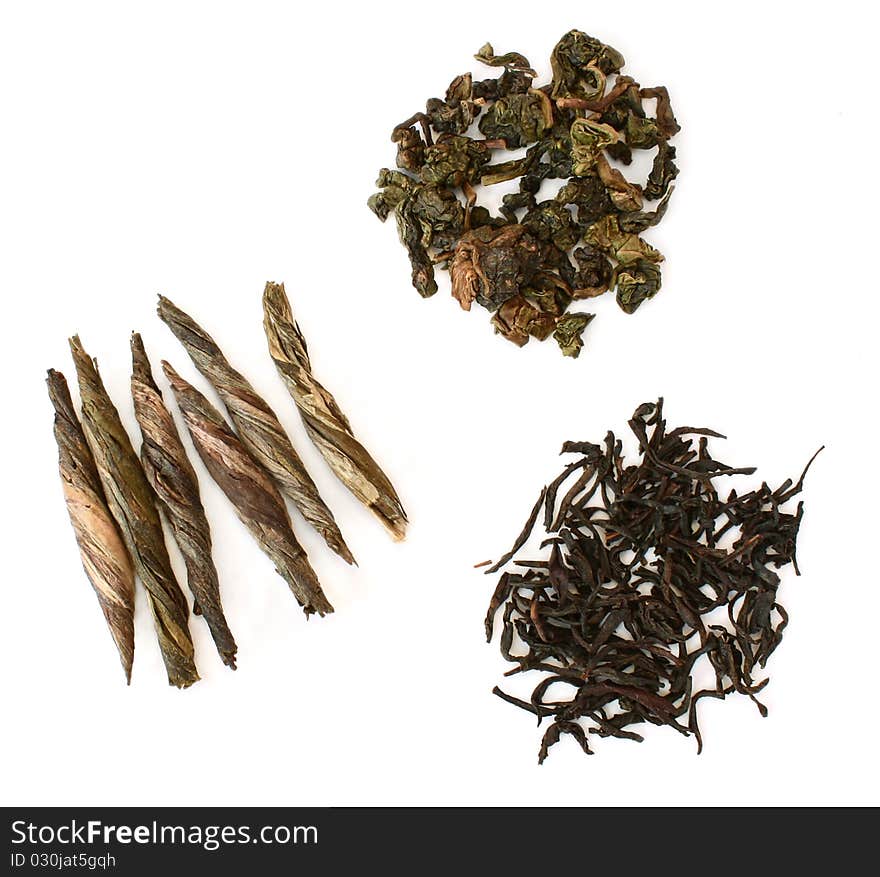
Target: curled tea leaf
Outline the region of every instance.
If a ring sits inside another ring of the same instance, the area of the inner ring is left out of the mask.
[[[623,55],[612,47],[581,31],[573,30],[562,37],[551,54],[551,65],[553,76],[551,95],[554,99],[565,97],[589,98],[595,95],[595,78],[592,70],[598,70],[606,76],[619,71],[626,64]]]
[[[488,66],[496,67],[502,66],[508,69],[521,71],[533,78],[538,75],[530,66],[528,59],[524,56],[516,52],[512,52],[497,56],[491,44],[487,42],[475,55],[475,59]]]
[[[466,311],[474,300],[490,310],[495,310],[507,300],[519,294],[523,285],[528,284],[540,266],[542,250],[538,241],[521,225],[510,225],[498,229],[486,227],[469,232],[463,236],[456,247],[451,266],[452,294]]]
[[[613,278],[613,268],[607,257],[597,249],[589,245],[585,245],[574,250],[573,256],[577,266],[577,280],[572,291],[572,295],[575,300],[595,297],[604,293],[609,289]]]
[[[576,118],[571,125],[570,134],[572,145],[573,172],[575,176],[582,176],[591,173],[595,167],[602,151],[618,141],[621,137],[614,128],[608,125],[589,118]]]
[[[619,305],[626,313],[632,313],[646,300],[654,297],[661,287],[661,273],[659,267],[652,262],[643,259],[639,259],[621,267],[616,271],[616,298]]]
[[[657,125],[663,138],[669,139],[681,130],[672,110],[668,90],[663,85],[651,88],[641,88],[639,97],[650,99],[654,97],[657,101]]]
[[[483,167],[490,161],[491,151],[483,141],[477,141],[458,135],[441,135],[435,144],[425,149],[423,162],[420,169],[421,178],[426,183],[457,188],[466,183],[474,183],[480,180]]]
[[[583,346],[582,335],[585,328],[591,322],[595,315],[590,313],[568,313],[557,320],[553,336],[559,345],[563,354],[574,358],[578,357]]]
[[[661,141],[643,193],[648,200],[656,200],[666,195],[670,189],[670,184],[678,176],[678,169],[674,161],[676,153],[675,147]]]
[[[531,336],[541,340],[546,339],[553,331],[556,325],[556,319],[551,315],[540,312],[535,306],[522,296],[516,296],[503,303],[493,316],[492,323],[497,332],[520,347],[526,344]]]
[[[483,112],[478,125],[480,132],[486,137],[493,140],[503,140],[508,149],[516,149],[537,142],[552,125],[552,110],[546,96],[535,91],[511,94],[497,100]]]

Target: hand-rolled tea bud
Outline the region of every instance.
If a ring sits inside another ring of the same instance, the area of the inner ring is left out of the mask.
[[[333,611],[308,560],[304,550],[295,537],[284,501],[267,472],[257,463],[214,406],[199,392],[178,375],[168,363],[163,361],[162,366],[172,388],[195,446],[208,471],[233,505],[238,516],[273,562],[307,615],[316,612],[322,616]]]
[[[59,453],[59,470],[69,517],[75,533],[84,569],[93,587],[119,654],[126,678],[130,684],[134,647],[134,573],[131,560],[105,500],[98,472],[73,406],[65,377],[59,372],[49,369],[47,380],[49,395],[55,410],[54,431]]]
[[[188,628],[188,605],[172,570],[153,493],[117,412],[104,387],[95,364],[82,347],[77,335],[69,340],[77,372],[82,403],[82,422],[87,441],[92,452],[109,507],[134,562],[135,570],[146,590],[170,684],[184,689],[199,680],[194,661],[194,649]]]
[[[237,647],[224,615],[219,590],[218,574],[213,561],[210,527],[201,501],[197,476],[189,461],[173,420],[154,381],[149,361],[140,335],[134,332],[131,338],[133,369],[131,388],[135,412],[142,434],[141,460],[145,474],[163,509],[185,561],[189,586],[194,598],[194,612],[204,615],[221,659],[234,670]]]
[[[263,299],[264,323],[271,357],[296,404],[310,437],[338,478],[359,500],[371,510],[397,541],[405,537],[407,518],[393,485],[377,463],[355,437],[348,421],[333,396],[313,377],[306,341],[293,317],[283,284],[266,283]]]
[[[183,345],[200,372],[214,386],[224,403],[243,443],[253,456],[269,473],[282,490],[289,495],[306,520],[321,534],[331,549],[349,563],[354,563],[354,559],[346,544],[331,512],[324,502],[273,410],[256,392],[247,379],[232,367],[212,338],[203,329],[165,297],[159,296],[158,314]]]

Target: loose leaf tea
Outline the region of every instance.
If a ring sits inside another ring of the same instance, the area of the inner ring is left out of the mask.
[[[244,377],[231,366],[212,338],[186,314],[166,298],[159,296],[158,314],[184,346],[197,368],[216,389],[228,411],[243,443],[254,457],[290,497],[308,522],[320,533],[331,548],[350,564],[355,562],[346,544],[331,512],[321,498],[316,487],[274,412]]]
[[[96,465],[109,507],[134,562],[135,570],[145,587],[152,612],[169,683],[184,689],[199,680],[194,661],[194,650],[188,627],[188,605],[173,573],[154,496],[118,414],[104,387],[95,364],[82,347],[78,337],[74,336],[69,342],[77,372],[81,399],[83,428]]]
[[[204,615],[216,647],[224,664],[234,669],[237,647],[224,615],[219,590],[218,575],[213,561],[210,527],[203,508],[196,474],[185,452],[172,417],[153,378],[151,367],[140,334],[134,333],[131,338],[133,369],[131,388],[135,412],[143,438],[141,457],[144,472],[164,511],[185,561],[189,586],[194,598],[194,613]]]
[[[95,591],[103,614],[118,651],[126,679],[130,683],[134,649],[134,572],[131,560],[106,502],[97,469],[71,400],[66,380],[62,373],[49,369],[47,380],[49,396],[55,411],[54,432],[59,454],[59,470],[67,509],[76,537],[84,569]]]
[[[487,639],[491,640],[495,615],[502,610],[501,652],[517,666],[506,675],[535,671],[544,674],[527,702],[494,688],[499,697],[551,723],[540,746],[539,763],[562,734],[570,734],[589,755],[588,734],[642,741],[632,727],[645,722],[672,727],[684,735],[695,734],[699,752],[702,746],[696,704],[705,697],[722,699],[734,692],[750,697],[764,716],[767,710],[755,697],[770,680],[753,678],[780,643],[789,617],[776,596],[781,577],[774,570],[791,563],[799,575],[794,552],[804,504],[791,513],[781,508],[801,491],[809,462],[797,483],[787,480],[773,491],[767,484],[740,495],[733,489],[724,500],[713,482],[720,477],[754,473],[754,468],[733,468],[709,456],[708,437],[724,438],[710,429],[681,427],[667,432],[661,401],[639,405],[628,425],[639,442],[640,457],[634,464],[624,461],[621,442],[609,431],[603,443],[565,442],[562,453],[578,455],[541,494],[513,548],[487,572],[497,572],[522,550],[541,516],[549,557],[515,560],[516,570],[503,572],[492,597],[485,623]],[[694,692],[694,667],[704,656],[715,672],[715,686]],[[728,624],[706,618],[716,609],[726,610]],[[555,693],[568,688],[569,698]]]
[[[297,405],[309,435],[335,474],[356,497],[373,512],[396,540],[404,539],[407,519],[397,494],[389,479],[367,451],[355,438],[348,420],[339,407],[334,397],[314,378],[305,339],[293,317],[284,284],[266,283],[263,299],[264,323],[271,357]]]
[[[305,552],[295,537],[284,501],[267,472],[257,463],[214,406],[199,392],[178,375],[168,363],[163,361],[162,366],[171,385],[194,444],[208,471],[232,503],[239,517],[272,561],[307,615],[316,612],[322,616],[333,611],[308,560]]]
[[[495,331],[519,346],[552,335],[565,355],[577,357],[582,347],[582,334],[593,314],[566,314],[572,302],[615,290],[619,306],[629,314],[659,291],[661,254],[640,236],[664,217],[677,171],[671,137],[679,131],[665,87],[644,88],[621,72],[625,60],[617,50],[575,29],[560,39],[551,56],[552,82],[536,88],[528,60],[517,52],[497,56],[488,42],[474,57],[483,64],[504,69],[498,77],[475,82],[469,73],[454,78],[443,99],[430,98],[424,110],[395,126],[390,137],[397,146],[397,171],[382,169],[368,206],[384,222],[392,212],[411,263],[413,285],[424,298],[436,293],[435,265],[450,271],[452,294],[466,311],[474,301],[492,312]],[[519,191],[503,196],[499,217],[477,203],[478,187],[519,179]],[[656,150],[651,170],[643,186],[628,180],[612,162],[626,166],[632,163],[633,150]],[[544,180],[568,180],[552,198],[538,199]],[[526,148],[525,156],[505,160],[499,151]],[[467,134],[476,119],[482,139]],[[655,116],[650,116],[644,102],[656,101]],[[654,210],[645,210],[645,202],[658,202]]]

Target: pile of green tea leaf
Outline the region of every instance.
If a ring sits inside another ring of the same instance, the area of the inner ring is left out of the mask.
[[[577,357],[582,347],[582,333],[594,314],[568,311],[573,302],[614,290],[621,309],[630,314],[660,290],[662,255],[640,236],[663,218],[677,173],[670,138],[679,131],[665,87],[644,88],[621,72],[625,60],[617,50],[575,29],[562,38],[551,53],[552,82],[537,88],[533,83],[536,74],[525,57],[515,52],[497,56],[488,42],[475,57],[479,62],[504,69],[499,77],[475,82],[469,73],[454,78],[443,99],[430,98],[424,111],[415,114],[392,129],[399,171],[382,170],[369,206],[382,221],[394,212],[401,240],[411,260],[413,285],[424,298],[436,293],[435,265],[450,271],[453,297],[468,311],[474,301],[491,311],[494,330],[521,347],[532,337],[544,340],[552,334],[565,355]],[[499,217],[478,203],[478,188],[519,178],[519,191],[504,195]],[[634,150],[657,150],[645,185],[630,182],[613,163],[630,165]],[[553,197],[540,199],[542,184],[549,180],[567,180]],[[524,149],[524,156],[500,161],[499,151]],[[653,117],[644,102],[656,101]],[[481,136],[470,135],[475,120]],[[657,202],[652,211],[645,210],[646,202]]]
[[[804,504],[791,511],[783,508],[802,491],[806,468],[795,484],[789,478],[773,490],[766,484],[739,495],[734,489],[724,498],[715,482],[729,476],[754,474],[754,467],[732,467],[710,456],[708,437],[724,438],[712,429],[685,427],[667,430],[660,401],[639,406],[628,423],[639,444],[640,455],[633,463],[625,460],[621,442],[609,431],[603,443],[565,442],[562,453],[577,455],[542,492],[514,546],[489,572],[496,572],[515,558],[514,569],[501,575],[486,616],[486,638],[492,638],[496,614],[501,610],[501,652],[515,667],[507,674],[536,673],[541,676],[527,701],[495,688],[496,695],[542,719],[551,719],[541,744],[539,763],[563,734],[571,735],[589,755],[588,734],[642,741],[632,727],[647,723],[670,727],[702,744],[696,707],[701,699],[740,694],[750,697],[764,716],[767,709],[755,698],[769,680],[755,678],[780,643],[789,618],[778,597],[779,569],[791,563],[797,573],[796,545]],[[542,512],[545,556],[520,556]],[[714,669],[715,685],[699,690],[693,672],[700,661]]]

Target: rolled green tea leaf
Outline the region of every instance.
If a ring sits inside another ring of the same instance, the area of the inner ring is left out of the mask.
[[[94,589],[120,658],[128,684],[130,681],[134,649],[134,572],[131,560],[106,502],[97,469],[72,403],[65,376],[50,368],[47,379],[49,396],[55,411],[54,432],[59,454],[59,470],[67,509],[76,537],[84,569]]]
[[[285,503],[268,473],[257,463],[214,406],[197,390],[180,377],[168,363],[163,361],[162,366],[171,385],[196,449],[209,472],[233,505],[238,516],[273,562],[307,615],[317,612],[320,616],[334,611],[327,599],[302,547],[294,535]]]
[[[150,364],[140,334],[133,333],[131,339],[133,369],[131,388],[135,412],[142,434],[141,460],[145,474],[163,509],[185,561],[189,586],[194,598],[194,612],[204,615],[219,655],[225,664],[234,670],[237,647],[222,608],[217,571],[213,561],[210,527],[201,502],[197,476],[189,461],[173,420],[154,381]]]
[[[346,544],[331,512],[324,502],[273,410],[256,392],[247,379],[232,367],[212,338],[186,314],[160,294],[157,312],[186,349],[196,367],[214,387],[223,401],[244,445],[295,504],[304,517],[323,537],[329,546],[348,563],[354,563],[354,559]]]
[[[186,688],[200,679],[194,663],[194,649],[188,628],[188,605],[172,570],[153,493],[117,412],[105,389],[95,364],[82,347],[77,335],[69,340],[77,372],[81,398],[83,427],[111,511],[134,563],[135,570],[146,589],[169,682],[177,687]]]
[[[299,410],[309,435],[335,474],[356,497],[371,510],[396,540],[403,540],[408,519],[393,485],[377,463],[355,437],[348,420],[339,407],[334,397],[313,376],[306,342],[293,316],[283,284],[268,282],[263,295],[264,325],[271,357]]]

